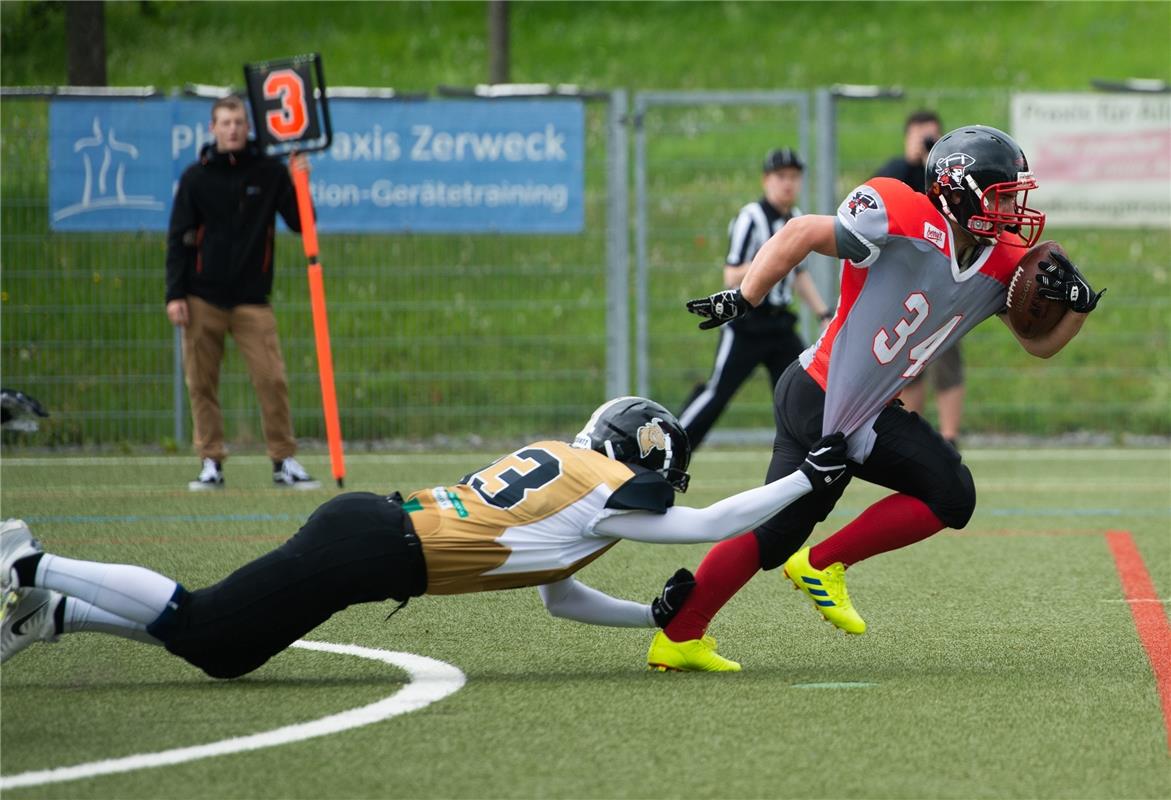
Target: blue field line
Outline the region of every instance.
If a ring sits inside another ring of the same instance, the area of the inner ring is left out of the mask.
[[[279,514],[258,514],[199,514],[165,515],[138,514],[124,515],[25,515],[24,519],[31,524],[46,523],[79,524],[104,523],[129,523],[146,522],[155,523],[178,522],[263,522],[290,521],[303,522],[307,515]]]
[[[1166,517],[1171,516],[1171,507],[1163,509],[1130,509],[1108,508],[1069,509],[1053,508],[1021,509],[977,509],[977,514],[986,514],[992,516],[1044,516],[1049,517],[1070,516],[1079,517],[1102,516],[1121,516]]]
[[[25,515],[24,519],[32,524],[47,523],[70,524],[110,523],[227,522],[303,522],[308,515],[254,513],[256,514],[193,514],[171,515],[135,514],[125,515]],[[1171,517],[1171,508],[1155,509],[1087,508],[1083,509],[1043,508],[1000,508],[978,509],[977,514],[998,517],[1116,517],[1127,516],[1150,517]],[[864,509],[858,508],[837,508],[831,514],[857,516]]]
[[[976,517],[982,516],[1009,517],[1112,517],[1128,516],[1149,517],[1171,517],[1171,507],[1159,509],[1083,508],[1057,508],[1053,507],[1021,508],[982,508],[978,506],[975,513]],[[855,515],[861,513],[862,509],[836,509],[831,513]]]

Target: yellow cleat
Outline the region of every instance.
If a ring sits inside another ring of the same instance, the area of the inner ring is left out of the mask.
[[[809,561],[810,547],[805,547],[793,554],[785,564],[783,569],[785,576],[811,599],[823,617],[837,627],[850,634],[864,634],[867,625],[854,608],[849,598],[844,578],[845,568],[841,562],[834,563],[821,570],[812,567]]]
[[[668,638],[663,631],[658,631],[653,639],[647,654],[648,669],[662,672],[671,671],[693,671],[734,672],[741,671],[741,664],[716,654],[715,641],[711,636],[681,642],[675,642]]]

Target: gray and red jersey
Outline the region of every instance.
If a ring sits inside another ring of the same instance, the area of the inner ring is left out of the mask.
[[[840,299],[836,313],[821,337],[800,356],[801,365],[826,392],[822,432],[843,431],[849,438],[849,458],[861,464],[869,456],[876,437],[872,426],[880,411],[935,357],[957,343],[966,332],[1005,307],[1008,281],[1025,250],[1005,243],[983,248],[971,265],[960,270],[949,224],[928,198],[895,179],[874,178],[850,192],[838,209],[834,233],[842,262]]]

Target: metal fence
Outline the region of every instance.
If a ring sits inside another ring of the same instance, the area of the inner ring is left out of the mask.
[[[618,91],[586,104],[585,228],[574,235],[333,235],[321,237],[341,425],[346,440],[427,439],[530,435],[573,428],[609,394],[627,391],[628,339],[625,93]],[[0,109],[4,169],[0,198],[0,264],[3,382],[38,397],[54,414],[36,437],[5,437],[5,444],[158,444],[185,449],[189,421],[185,393],[177,375],[175,339],[163,311],[165,238],[157,233],[63,234],[49,230],[47,207],[47,104],[43,98],[7,98]],[[300,437],[324,437],[309,300],[300,242],[288,234],[277,237],[273,296],[288,373],[296,433]],[[230,344],[221,377],[221,399],[229,440],[243,448],[262,439],[259,412],[242,360]]]
[[[907,90],[898,98],[862,100],[826,90],[817,92],[638,96],[631,115],[623,90],[587,105],[586,229],[575,235],[328,235],[321,239],[342,430],[347,441],[473,439],[571,433],[602,398],[635,388],[676,409],[711,367],[716,337],[698,330],[681,303],[719,288],[729,221],[742,204],[759,195],[759,161],[768,148],[784,144],[801,147],[809,165],[803,209],[831,212],[842,195],[902,149],[902,120],[914,108],[935,108],[947,126],[975,120],[1008,127],[1009,92]],[[0,361],[3,383],[38,396],[55,414],[35,437],[5,435],[4,445],[159,445],[186,450],[186,396],[176,377],[173,332],[163,313],[164,240],[159,234],[61,234],[48,230],[46,104],[43,99],[7,97],[0,106],[3,171],[0,183]],[[966,432],[1171,434],[1171,230],[1048,230],[1111,292],[1078,341],[1052,362],[1030,359],[997,322],[983,324],[964,340],[968,385]],[[298,437],[324,438],[310,312],[299,241],[286,234],[278,238],[274,294]],[[261,441],[259,413],[243,362],[230,346],[220,384],[229,438],[238,449]],[[764,370],[735,398],[719,428],[769,430],[773,422]],[[822,261],[815,274],[823,288],[836,286],[836,266]],[[628,269],[633,246],[638,273]],[[632,164],[628,135],[636,135]]]
[[[761,97],[677,92],[636,96],[636,185],[648,187],[637,195],[635,215],[639,223],[637,270],[645,270],[648,300],[638,304],[637,330],[647,328],[646,347],[638,347],[638,387],[678,410],[695,385],[708,377],[715,357],[716,336],[696,329],[695,319],[683,311],[683,301],[722,288],[721,266],[727,246],[727,224],[743,204],[761,195],[759,162],[769,146],[802,145],[802,106],[779,94],[762,106]],[[1045,237],[1059,240],[1086,269],[1094,284],[1111,290],[1078,339],[1052,361],[1027,357],[1003,325],[991,319],[970,333],[963,342],[967,391],[964,426],[967,433],[1103,434],[1109,437],[1171,433],[1171,228],[1140,230],[1047,228]],[[834,213],[843,195],[903,151],[903,123],[909,113],[927,107],[942,115],[944,130],[973,121],[1010,129],[1010,91],[908,90],[890,94],[825,89],[812,94],[816,134],[806,155],[806,193],[801,205],[806,212]],[[751,430],[766,435],[773,425],[768,373],[762,366],[733,400],[715,430]],[[822,258],[811,268],[820,288],[836,297],[838,264]],[[934,418],[934,404],[929,395],[927,415]]]
[[[728,224],[742,206],[761,195],[760,166],[768,149],[787,145],[807,155],[811,150],[810,98],[808,92],[653,92],[634,95],[636,214],[636,387],[639,393],[652,396],[678,412],[694,385],[708,378],[718,336],[696,331],[696,318],[683,312],[683,301],[723,288],[723,266],[728,247]],[[771,428],[772,406],[767,370],[762,368],[725,412],[719,427]],[[799,206],[812,212],[814,181],[807,177]]]

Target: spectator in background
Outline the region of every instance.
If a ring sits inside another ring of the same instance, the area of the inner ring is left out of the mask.
[[[952,446],[958,446],[965,392],[962,357],[959,343],[944,352],[903,390],[900,397],[907,410],[922,414],[925,405],[926,379],[929,375],[934,384],[938,413],[938,431]],[[874,176],[898,179],[922,194],[926,189],[926,156],[941,135],[942,129],[940,117],[932,110],[919,110],[908,116],[904,128],[904,154],[900,157],[891,158]]]
[[[794,290],[824,324],[832,315],[804,266],[799,266],[771,289],[754,313],[722,328],[713,369],[706,383],[698,385],[678,416],[688,435],[693,450],[697,448],[734,394],[761,363],[769,369],[771,388],[785,369],[806,347],[797,330],[798,319],[791,306]],[[730,289],[737,288],[758,250],[791,219],[802,214],[795,204],[802,187],[804,165],[795,151],[788,147],[771,150],[763,162],[762,197],[745,205],[729,225],[730,244],[724,267],[724,287]]]
[[[216,101],[212,108],[210,129],[215,141],[202,147],[199,160],[184,172],[179,182],[170,219],[166,261],[166,313],[171,323],[183,329],[183,358],[193,418],[193,443],[203,465],[198,478],[188,484],[192,492],[224,487],[222,465],[227,456],[218,390],[226,334],[230,332],[246,362],[261,406],[263,428],[275,486],[308,489],[320,487],[294,458],[296,443],[293,433],[285,367],[269,297],[272,288],[275,216],[278,212],[292,230],[300,231],[300,220],[291,178],[281,162],[264,154],[258,145],[248,139],[249,127],[245,106],[240,97],[230,96]]]

